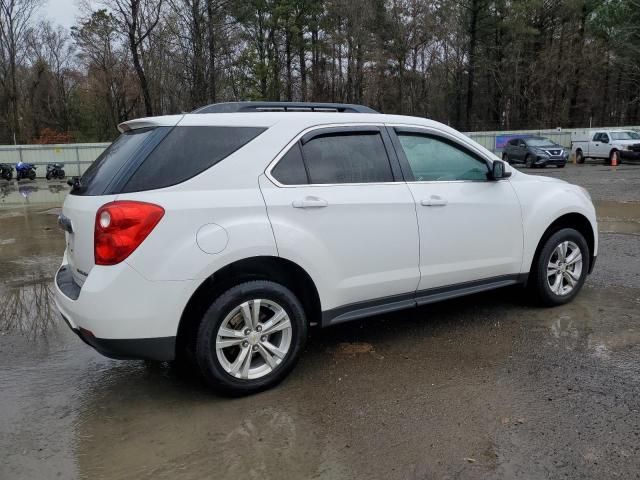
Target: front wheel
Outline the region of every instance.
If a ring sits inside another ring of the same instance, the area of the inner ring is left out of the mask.
[[[45,176],[46,180],[50,180],[51,179],[51,175],[48,171]]]
[[[533,165],[534,159],[532,155],[527,155],[525,158],[525,163],[528,168],[534,168],[534,163]]]
[[[552,235],[545,243],[532,268],[532,281],[530,285],[537,299],[545,306],[553,306],[565,304],[575,297],[584,284],[589,267],[590,252],[586,241],[581,233],[571,228],[563,228]]]
[[[301,303],[289,289],[277,283],[269,281],[250,281],[235,286],[215,300],[205,314],[200,325],[196,342],[196,361],[207,384],[217,391],[235,396],[252,394],[271,387],[282,381],[293,368],[299,357],[307,337],[307,319]]]
[[[33,171],[32,170],[29,174],[28,178],[31,180],[35,180],[36,176],[36,173]]]
[[[66,175],[64,170],[59,170],[58,173],[58,177],[59,179],[63,179],[67,176]]]

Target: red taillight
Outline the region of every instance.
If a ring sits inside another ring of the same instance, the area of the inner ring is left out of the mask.
[[[133,201],[115,201],[102,206],[96,214],[94,237],[94,256],[96,265],[113,265],[119,263],[128,257],[145,239],[164,215],[164,209],[160,206],[148,203]]]

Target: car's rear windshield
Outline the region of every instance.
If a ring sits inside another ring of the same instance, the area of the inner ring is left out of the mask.
[[[221,161],[251,141],[266,129],[257,127],[193,126],[146,128],[125,132],[108,147],[88,169],[70,193],[77,195],[100,195],[151,190],[170,186],[186,181]]]

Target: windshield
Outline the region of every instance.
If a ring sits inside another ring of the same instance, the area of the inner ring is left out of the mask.
[[[611,132],[611,136],[613,140],[633,140],[640,139],[640,133],[633,131],[625,131],[621,132]]]
[[[529,138],[525,140],[527,144],[528,145],[534,147],[554,146],[555,144],[550,140],[545,138],[539,137],[535,137],[533,138]]]

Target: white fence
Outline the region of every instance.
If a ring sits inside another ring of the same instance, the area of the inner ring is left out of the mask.
[[[80,176],[96,158],[108,147],[110,143],[86,143],[84,144],[32,145],[16,145],[0,146],[0,163],[8,163],[14,165],[20,161],[31,163],[39,167],[35,170],[39,177],[44,177],[46,170],[46,165],[50,163],[64,163],[67,176]],[[596,132],[596,128],[590,129],[557,129],[535,130],[505,131],[473,132],[464,133],[469,137],[495,153],[500,153],[501,149],[500,145],[507,137],[515,135],[536,135],[546,137],[567,148],[571,148],[571,138],[573,134],[590,130]],[[640,130],[640,126],[632,127],[614,127],[616,128]]]
[[[44,177],[46,172],[46,165],[50,163],[63,163],[67,176],[80,176],[88,167],[109,145],[109,143],[87,143],[85,144],[34,145],[16,145],[0,146],[0,163],[8,163],[14,165],[20,161],[37,165],[36,172],[39,177]]]

